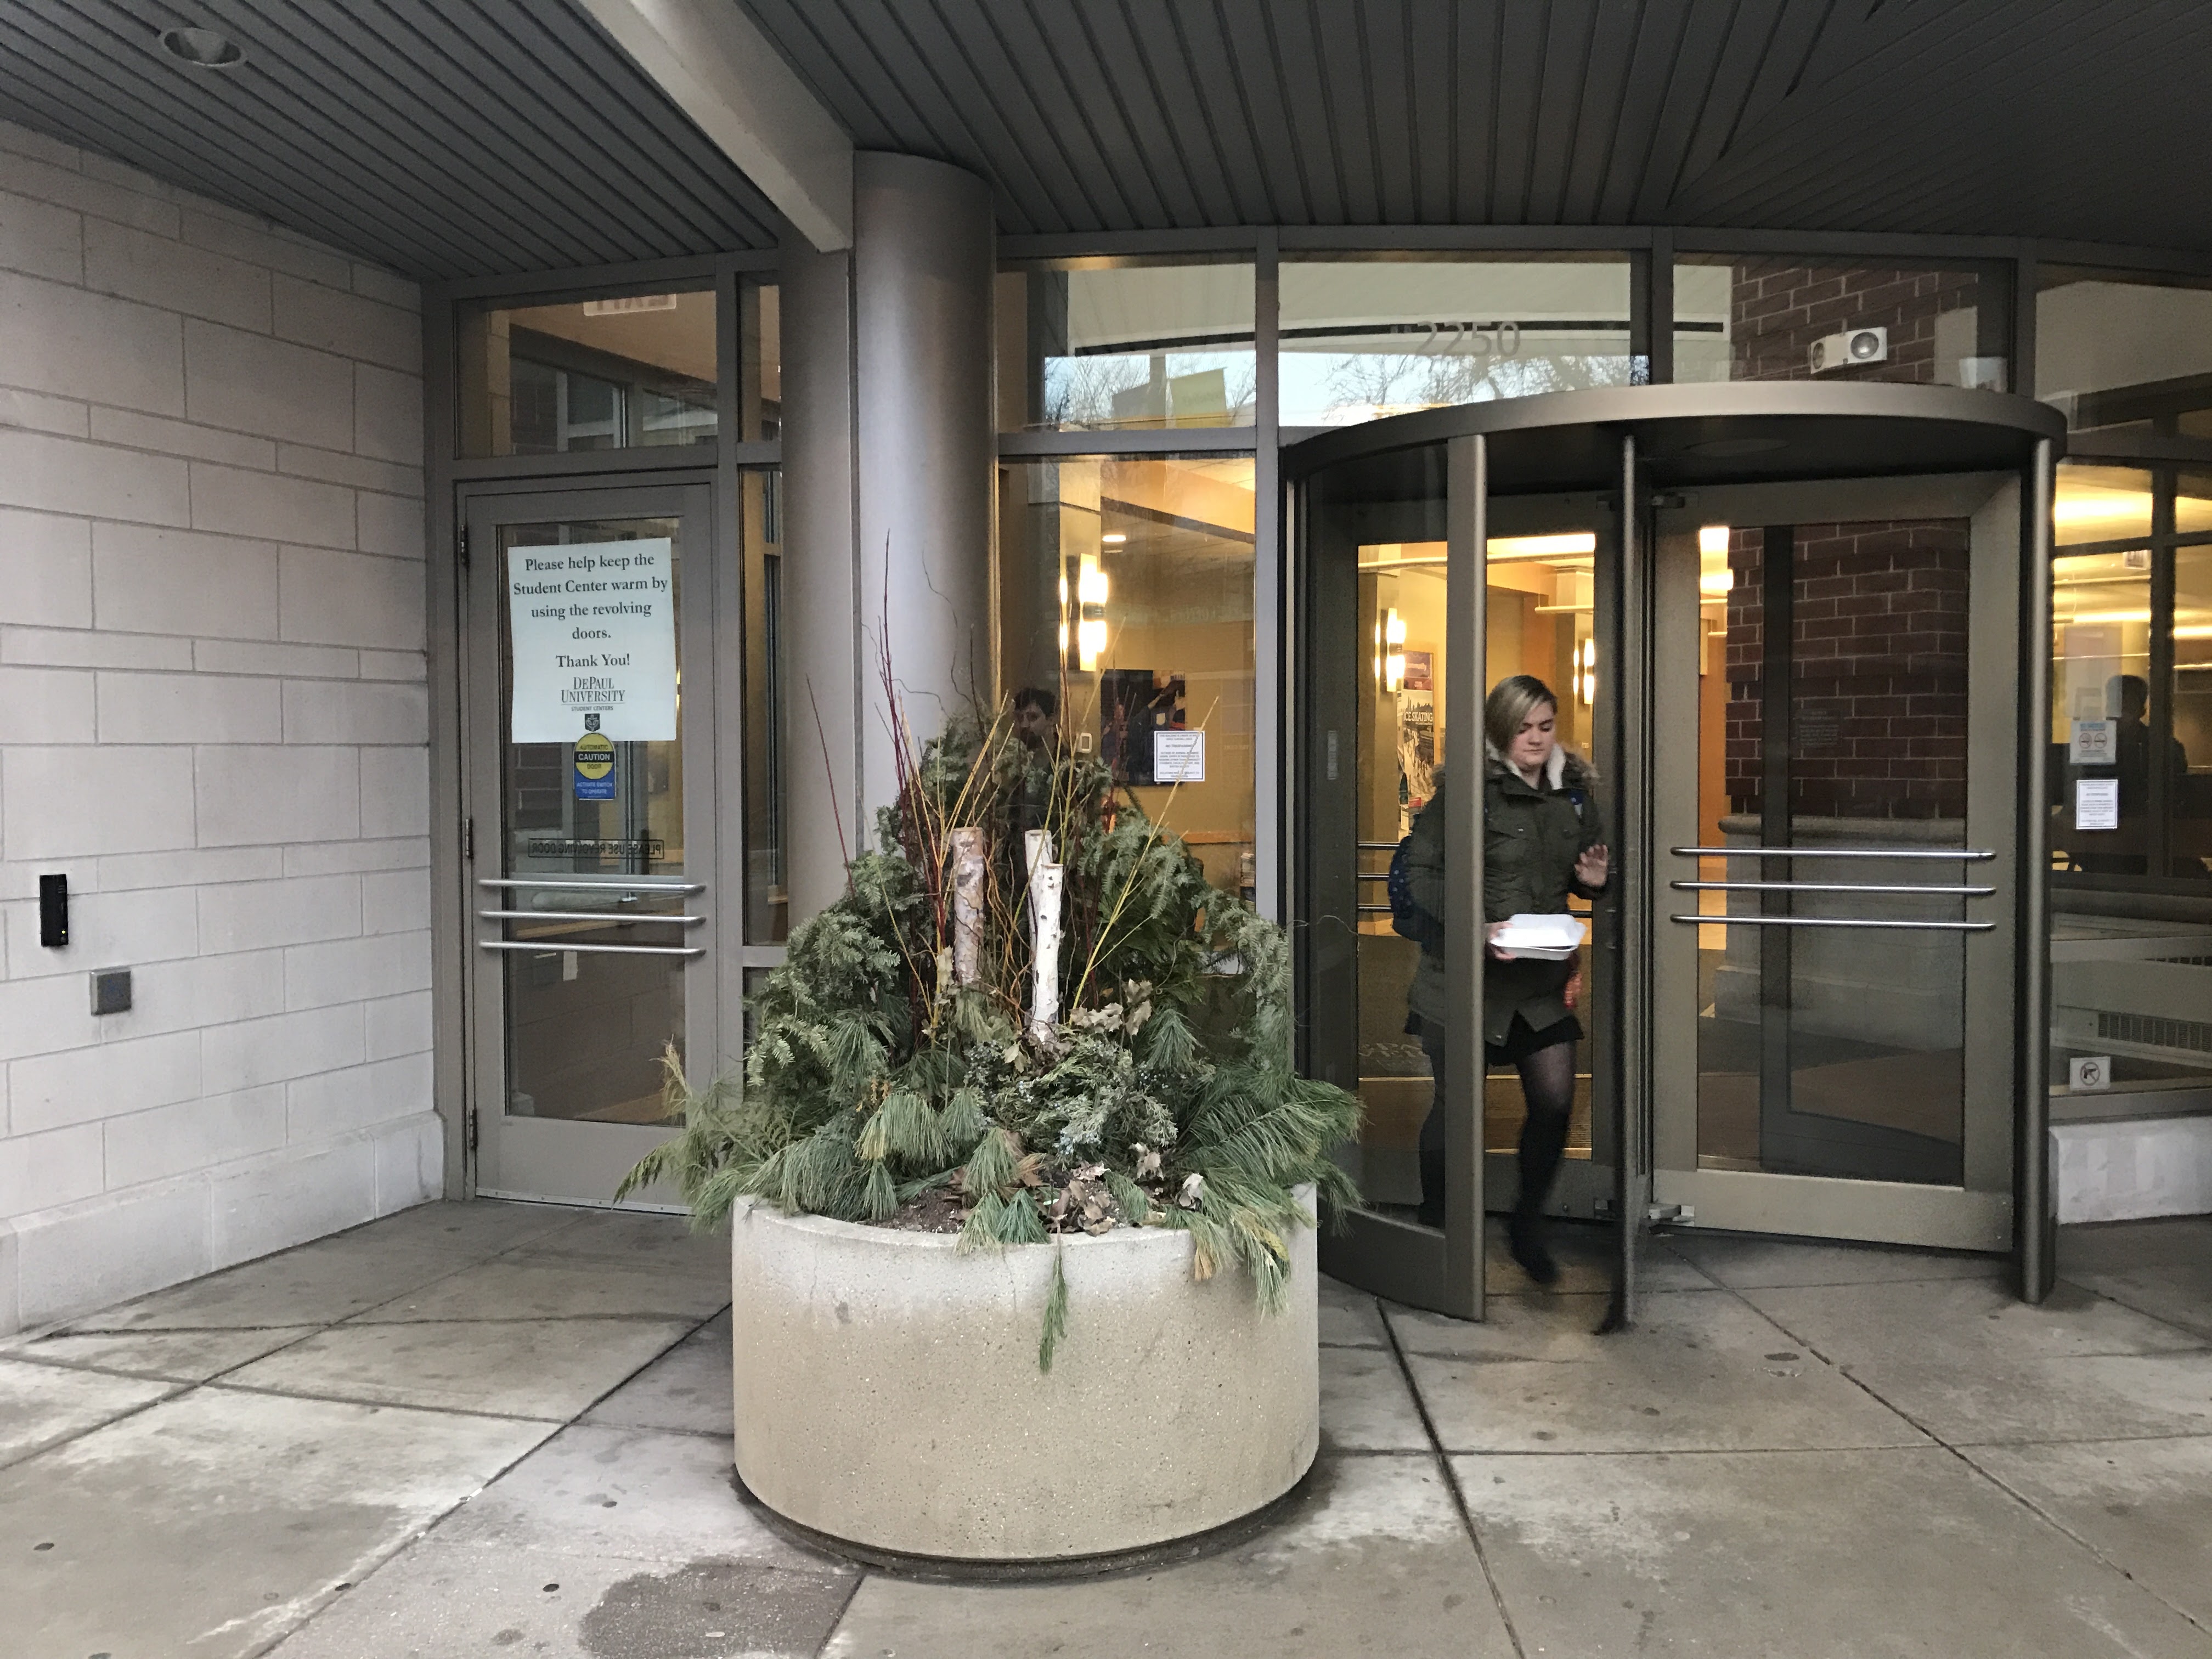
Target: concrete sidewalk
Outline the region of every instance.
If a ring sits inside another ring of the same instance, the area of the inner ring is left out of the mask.
[[[1464,1326],[1323,1285],[1323,1455],[1305,1494],[1278,1528],[1211,1559],[1086,1583],[989,1588],[906,1582],[820,1559],[765,1530],[731,1492],[724,1248],[660,1218],[484,1203],[427,1206],[0,1346],[0,1649],[25,1659],[536,1655],[641,1659],[825,1653],[851,1659],[1016,1659],[1054,1651],[1242,1656],[1703,1655],[2212,1656],[2212,1219],[2142,1224],[2067,1234],[2064,1285],[2044,1309],[2019,1306],[1981,1259],[1685,1235],[1654,1245],[1645,1326],[1599,1340],[1602,1239],[1576,1237],[1563,1285],[1542,1295],[1501,1262],[1488,1324]]]

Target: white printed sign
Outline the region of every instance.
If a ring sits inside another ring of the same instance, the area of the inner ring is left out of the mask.
[[[2116,721],[2109,719],[2076,719],[2072,721],[2069,760],[2075,764],[2113,764],[2117,759],[2115,739]]]
[[[2075,830],[2116,830],[2120,828],[2119,780],[2116,779],[2079,779],[2075,784]]]
[[[1162,729],[1154,732],[1153,781],[1158,784],[1203,783],[1206,771],[1205,732],[1202,729],[1189,730]]]
[[[672,740],[677,737],[677,665],[672,541],[662,538],[615,542],[511,548],[507,556],[513,660],[511,740],[517,743],[571,743],[589,729],[619,742]]]

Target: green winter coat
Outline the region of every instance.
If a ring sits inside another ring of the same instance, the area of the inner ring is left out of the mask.
[[[1484,875],[1486,921],[1500,922],[1516,914],[1565,913],[1569,893],[1596,896],[1574,878],[1574,866],[1582,852],[1605,841],[1592,770],[1580,757],[1559,746],[1538,785],[1532,786],[1492,755],[1486,761]],[[1485,954],[1484,1041],[1502,1043],[1516,1012],[1536,1031],[1564,1020],[1570,1012],[1561,995],[1576,967],[1575,961],[1498,960]],[[1411,895],[1419,907],[1437,919],[1445,916],[1443,769],[1437,769],[1435,794],[1413,821],[1407,860]],[[1424,949],[1409,991],[1410,1012],[1425,1024],[1443,1024],[1446,990],[1443,948]]]

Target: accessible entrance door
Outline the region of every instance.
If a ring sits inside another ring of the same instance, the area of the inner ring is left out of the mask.
[[[578,489],[471,491],[460,503],[467,538],[464,577],[465,778],[469,828],[471,1115],[478,1193],[608,1204],[626,1170],[671,1132],[663,1103],[665,1055],[707,1074],[737,1043],[740,969],[723,969],[718,942],[725,892],[735,927],[738,850],[718,835],[718,726],[736,727],[715,665],[738,657],[722,614],[736,597],[717,592],[713,489],[705,479]]]
[[[2021,494],[2018,473],[1692,488],[1663,498],[1653,537],[1653,825],[1646,890],[1652,907],[1652,1197],[1658,1214],[1691,1225],[2001,1251],[2012,1244],[2018,854]]]

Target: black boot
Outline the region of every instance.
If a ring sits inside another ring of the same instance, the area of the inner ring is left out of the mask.
[[[1445,1226],[1447,1181],[1444,1152],[1423,1149],[1419,1154],[1421,1199],[1415,1218],[1419,1224],[1441,1230]]]
[[[1540,1285],[1549,1285],[1556,1282],[1559,1275],[1557,1265],[1548,1251],[1545,1235],[1546,1221],[1540,1211],[1531,1213],[1518,1209],[1507,1219],[1509,1253],[1531,1279]]]

